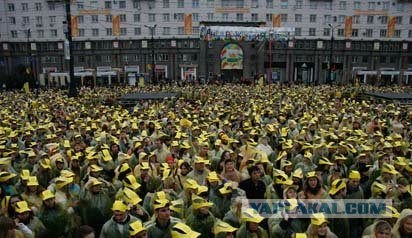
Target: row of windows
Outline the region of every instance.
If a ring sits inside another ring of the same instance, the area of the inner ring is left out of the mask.
[[[380,38],[384,38],[388,36],[387,29],[382,29],[378,30],[374,29],[366,29],[361,31],[358,29],[352,29],[351,37],[355,37],[376,38],[378,33]],[[297,27],[299,28],[295,28],[295,35],[298,36],[320,36],[319,33],[323,36],[330,36],[331,34],[331,29],[329,28],[323,28],[323,30],[320,30],[316,28],[310,28],[308,29],[308,33],[303,34],[302,32],[302,28]],[[345,35],[345,29],[337,29],[337,36],[340,37],[344,37]],[[393,37],[396,38],[400,38],[401,36],[402,30],[394,30]],[[412,30],[408,30],[408,38],[412,38]]]
[[[365,2],[359,1],[354,1],[352,10],[389,10],[391,6],[391,2],[389,1],[378,2],[372,1]],[[310,1],[309,9],[315,9],[322,8],[326,10],[347,10],[348,6],[347,1],[340,1],[336,4],[329,2],[319,3],[315,1]],[[295,0],[293,4],[289,5],[289,0],[280,0],[279,8],[283,9],[287,9],[291,6],[294,10],[303,8],[303,0]],[[112,9],[116,4],[119,9],[125,9],[128,7],[126,1],[120,1],[116,2],[110,1],[104,1],[104,9]],[[221,0],[221,7],[230,7],[234,5],[231,0]],[[171,4],[171,0],[161,0],[161,8],[170,8]],[[185,8],[185,0],[173,0],[172,2],[177,4],[177,8]],[[96,9],[100,7],[98,1],[90,1],[90,5],[87,5],[87,8]],[[41,2],[34,2],[34,9],[37,11],[43,11],[43,6]],[[274,0],[265,0],[265,8],[274,8]],[[236,8],[243,8],[246,6],[244,0],[236,0]],[[200,8],[200,0],[191,0],[191,4],[192,8]],[[29,3],[20,3],[20,10],[25,11],[29,11]],[[56,9],[56,4],[53,2],[47,2],[48,10],[52,11]],[[132,1],[133,8],[141,9],[141,2],[138,0]],[[251,0],[250,6],[253,8],[259,8],[259,0]],[[16,11],[16,3],[8,3],[8,11]],[[392,4],[399,11],[403,11],[404,5],[401,3]],[[148,1],[148,8],[152,9],[156,8],[156,1]],[[85,5],[83,1],[77,1],[77,9],[84,9]],[[209,8],[214,6],[214,0],[207,0],[206,4]],[[322,7],[318,5],[323,5]]]

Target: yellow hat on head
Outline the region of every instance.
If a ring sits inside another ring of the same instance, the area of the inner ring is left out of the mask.
[[[68,178],[60,176],[56,179],[56,186],[59,190],[60,189],[69,184],[73,182],[73,178],[72,177]]]
[[[15,211],[18,213],[30,212],[32,210],[28,207],[28,203],[25,201],[20,201],[16,203],[15,207]]]
[[[360,175],[359,171],[353,170],[351,170],[348,177],[350,179],[354,179],[359,180],[361,179],[361,175]]]
[[[205,163],[208,161],[203,157],[199,156],[195,156],[194,161],[194,163]]]
[[[69,140],[64,140],[63,147],[66,148],[70,148],[71,147],[70,142]]]
[[[103,170],[103,168],[97,165],[94,164],[90,166],[90,172],[99,172]]]
[[[394,175],[398,174],[398,173],[393,165],[385,163],[386,164],[383,164],[381,169],[381,173],[389,173]]]
[[[192,230],[190,227],[185,224],[181,222],[177,222],[173,227],[171,231],[171,234],[172,238],[196,238],[200,236],[201,234],[197,232]]]
[[[75,175],[76,174],[71,171],[66,169],[62,170],[61,169],[60,175],[64,177],[74,177]]]
[[[113,203],[112,207],[112,211],[115,211],[126,212],[128,209],[127,205],[122,201],[121,200],[117,200]]]
[[[216,172],[217,171],[211,171],[213,172],[209,172],[207,176],[207,180],[210,182],[216,182],[220,181],[220,180]]]
[[[174,211],[180,214],[182,214],[183,210],[183,207],[184,203],[183,199],[179,199],[171,201],[170,206],[170,210]]]
[[[337,179],[333,181],[331,185],[331,188],[329,192],[330,195],[334,195],[341,190],[345,188],[346,188],[346,184],[343,180],[339,179]]]
[[[27,186],[38,186],[39,184],[36,176],[29,176],[27,183]]]
[[[399,166],[405,166],[408,164],[404,161],[406,161],[406,158],[404,157],[395,157],[394,159],[394,163]]]
[[[99,185],[104,183],[99,180],[100,179],[93,178],[92,179],[91,185],[94,186]]]
[[[312,214],[311,220],[311,224],[319,226],[326,222],[328,222],[324,214],[322,213],[314,213],[316,214]]]
[[[1,172],[0,173],[0,182],[5,182],[17,176],[15,175],[17,174],[7,172],[5,171]]]
[[[40,164],[43,169],[51,169],[51,163],[50,159],[44,159],[40,161]]]
[[[123,191],[124,195],[123,198],[124,202],[125,202],[132,205],[136,205],[142,201],[142,200],[139,196],[139,195],[129,188],[125,187]]]
[[[373,195],[377,195],[383,192],[386,192],[387,187],[386,186],[386,185],[380,183],[375,181],[371,186],[371,190]]]
[[[185,189],[196,189],[200,186],[199,185],[196,180],[192,179],[186,179],[185,186],[184,184]]]
[[[197,191],[196,194],[199,195],[203,193],[208,192],[208,187],[206,186],[199,186]]]
[[[137,220],[135,221],[131,223],[130,222],[129,229],[129,235],[132,236],[136,235],[141,232],[144,231],[146,231],[146,228],[145,228],[140,220]]]
[[[142,186],[137,182],[137,181],[135,176],[131,174],[128,175],[124,178],[123,183],[124,186],[129,188],[135,191],[136,190]]]
[[[226,232],[232,233],[239,229],[237,228],[236,228],[227,223],[220,220],[218,220],[215,224],[213,228],[213,232],[216,236],[217,235],[221,233],[228,233]]]
[[[162,208],[163,208],[170,205],[170,203],[168,199],[164,199],[164,198],[162,199],[156,199],[153,204],[153,209],[156,210]]]
[[[241,216],[242,221],[247,222],[252,222],[259,223],[264,219],[257,211],[252,208],[248,208],[242,211],[242,218]]]
[[[298,178],[303,179],[303,170],[300,168],[296,169],[296,170],[292,172],[291,176],[294,177]]]
[[[309,172],[306,174],[306,178],[317,177],[316,171],[313,171]]]
[[[396,219],[399,218],[400,214],[396,208],[392,206],[387,205],[384,210],[382,215],[385,217],[396,218]]]
[[[232,183],[230,182],[226,182],[223,186],[223,187],[219,189],[219,192],[222,194],[228,194],[232,192]]]
[[[22,170],[22,171],[20,176],[22,180],[28,180],[30,176],[30,171],[26,169]]]
[[[202,208],[203,207],[212,207],[213,205],[213,203],[207,201],[203,198],[196,195],[193,195],[192,198],[192,205],[193,209],[197,210],[198,209]]]
[[[333,164],[329,159],[325,157],[321,157],[318,163],[320,164],[318,165],[328,165],[332,166]]]
[[[55,196],[50,190],[46,190],[42,192],[41,195],[42,200],[44,201],[55,197]]]
[[[295,233],[295,234],[294,238],[307,238],[307,237],[306,233]]]

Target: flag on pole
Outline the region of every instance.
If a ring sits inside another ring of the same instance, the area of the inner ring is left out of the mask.
[[[119,36],[120,34],[120,17],[118,14],[117,16],[113,16],[112,22],[113,26],[113,35],[115,36]]]
[[[78,21],[78,17],[76,16],[71,16],[71,32],[73,37],[77,37],[79,34]]]
[[[394,16],[390,16],[389,19],[387,27],[387,36],[388,38],[392,38],[394,34],[395,29],[396,19]]]
[[[273,27],[280,27],[281,25],[281,18],[280,14],[272,14],[272,23]]]
[[[192,14],[185,14],[184,23],[184,31],[186,35],[191,35],[192,33]]]
[[[345,20],[345,37],[348,38],[352,37],[352,25],[353,23],[352,16],[347,16]]]

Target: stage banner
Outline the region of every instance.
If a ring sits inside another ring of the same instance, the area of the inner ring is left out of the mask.
[[[229,69],[243,69],[243,51],[239,45],[230,43],[225,46],[222,50],[220,55],[221,63],[221,68],[222,70]]]
[[[192,35],[192,14],[185,14],[184,23],[184,31],[186,35]]]
[[[347,16],[345,20],[345,37],[348,38],[352,37],[352,25],[353,23],[352,16]]]
[[[119,36],[120,34],[120,17],[118,14],[117,16],[113,16],[112,25],[113,23],[113,35],[115,36]]]

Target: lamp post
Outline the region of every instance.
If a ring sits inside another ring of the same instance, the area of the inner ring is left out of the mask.
[[[332,71],[333,57],[333,53],[334,35],[334,30],[338,27],[342,25],[340,24],[333,26],[333,25],[329,23],[328,25],[331,30],[331,42],[330,49],[329,64],[329,68],[327,82],[329,84],[333,83],[332,82]]]
[[[148,28],[150,30],[151,34],[151,45],[152,63],[152,68],[151,66],[152,74],[152,83],[157,84],[155,74],[155,63],[154,46],[154,36],[155,30],[157,26],[157,24],[155,24],[152,26],[144,25],[144,27]]]

